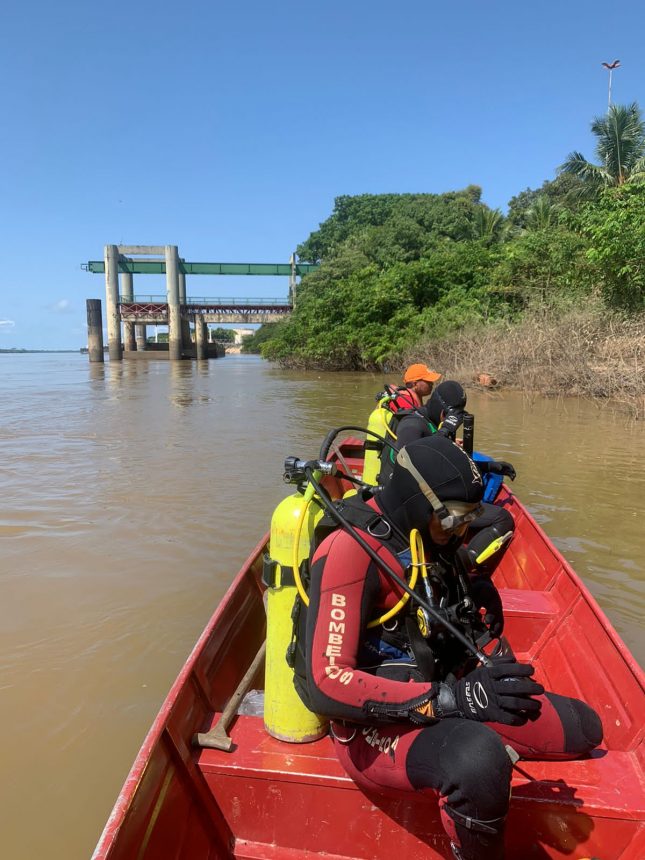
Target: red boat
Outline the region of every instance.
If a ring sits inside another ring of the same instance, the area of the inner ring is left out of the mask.
[[[423,798],[366,796],[338,764],[329,737],[303,744],[287,744],[266,734],[261,716],[236,715],[238,703],[249,688],[264,689],[263,647],[266,625],[261,573],[268,536],[258,544],[232,584],[183,667],[140,750],[93,855],[93,860],[202,860],[233,858],[240,860],[294,860],[320,854],[331,860],[403,857],[438,858],[451,856],[435,803]],[[516,497],[503,487],[499,497],[515,517],[516,533],[494,577],[504,603],[507,636],[516,654],[536,666],[536,678],[549,689],[586,700],[601,714],[605,736],[602,746],[587,759],[568,762],[518,762],[514,769],[512,800],[507,829],[508,858],[597,858],[601,860],[643,860],[645,856],[645,791],[643,775],[645,723],[645,676],[585,586]],[[193,743],[196,734],[210,731],[219,738],[218,749],[198,749]],[[360,471],[359,447],[344,451],[352,471]]]

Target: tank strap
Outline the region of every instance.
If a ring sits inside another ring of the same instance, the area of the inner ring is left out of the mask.
[[[383,449],[384,445],[381,441],[377,440],[366,439],[363,445],[364,450],[369,451],[371,450],[379,452]]]
[[[263,556],[263,563],[262,580],[263,584],[269,588],[290,587],[295,587],[296,585],[292,566],[283,565],[271,558],[265,553]],[[301,579],[303,581],[308,570],[308,559],[303,559],[299,567]]]

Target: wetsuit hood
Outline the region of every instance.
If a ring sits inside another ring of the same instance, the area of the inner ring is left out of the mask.
[[[476,465],[462,448],[444,436],[436,434],[410,443],[405,448],[413,464],[441,501],[460,501],[474,504],[482,500],[483,492],[482,479]],[[377,503],[388,517],[406,534],[413,528],[425,530],[433,510],[432,506],[423,494],[413,475],[399,463],[395,462],[392,478],[385,488],[375,496]]]
[[[451,380],[446,380],[435,387],[428,401],[423,408],[429,420],[437,427],[441,422],[443,413],[449,410],[461,410],[465,409],[467,398],[464,390],[458,382]]]

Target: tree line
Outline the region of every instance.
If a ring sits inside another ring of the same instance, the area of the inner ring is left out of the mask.
[[[598,163],[587,161],[580,152],[572,152],[557,170],[557,177],[511,198],[506,216],[483,203],[478,185],[442,194],[370,194],[336,197],[333,214],[296,249],[301,261],[320,263],[320,268],[301,279],[293,314],[284,322],[264,326],[245,342],[244,351],[255,351],[286,366],[332,369],[380,369],[418,343],[444,339],[463,329],[519,322],[529,314],[543,309],[557,316],[579,307],[601,307],[612,313],[633,316],[645,310],[645,125],[637,103],[625,106],[616,105],[592,123]]]

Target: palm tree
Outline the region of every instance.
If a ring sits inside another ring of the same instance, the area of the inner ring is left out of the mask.
[[[560,205],[549,200],[546,194],[540,194],[535,200],[532,206],[527,210],[526,217],[526,229],[531,230],[539,230],[546,229],[553,226],[557,223],[559,215],[563,208]]]
[[[491,243],[498,235],[504,220],[502,212],[498,209],[491,209],[481,203],[475,211],[472,227],[472,232],[473,238],[484,240]]]
[[[606,116],[596,117],[592,123],[591,130],[597,138],[596,153],[602,165],[597,165],[587,161],[580,152],[572,152],[558,169],[562,173],[568,173],[582,180],[581,192],[584,197],[596,197],[605,188],[645,180],[645,126],[638,106],[635,102],[628,106],[614,105],[610,107]]]

